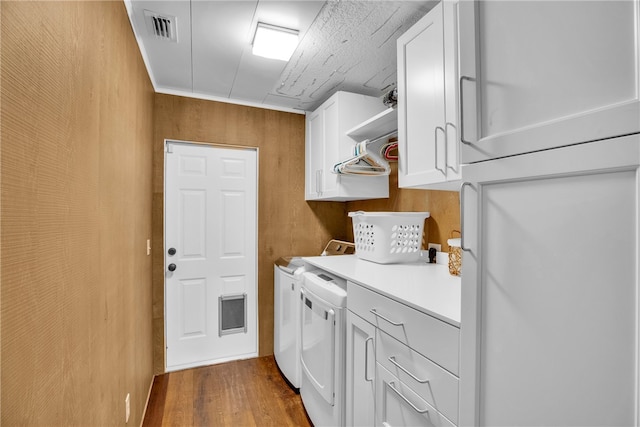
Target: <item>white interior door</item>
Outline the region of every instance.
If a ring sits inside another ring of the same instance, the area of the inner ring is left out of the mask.
[[[165,156],[165,310],[166,336],[166,370],[171,371],[257,355],[257,281],[256,277],[257,211],[257,152],[251,149],[233,149],[168,141]]]

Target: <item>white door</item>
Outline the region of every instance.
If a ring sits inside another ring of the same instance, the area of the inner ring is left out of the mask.
[[[257,355],[257,281],[256,277],[257,189],[257,152],[251,149],[234,149],[167,141],[165,160],[165,278],[166,367],[168,371]]]
[[[489,426],[569,426],[638,425],[639,404],[638,345],[640,336],[639,317],[639,271],[640,135],[625,137],[464,166],[461,173],[472,185],[465,185],[461,194],[463,235],[462,307],[460,397],[460,425]]]

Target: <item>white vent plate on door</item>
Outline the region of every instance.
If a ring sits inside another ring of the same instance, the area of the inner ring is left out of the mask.
[[[157,39],[166,41],[177,42],[177,20],[175,16],[163,15],[147,10],[144,11],[146,25],[149,33],[149,34]]]

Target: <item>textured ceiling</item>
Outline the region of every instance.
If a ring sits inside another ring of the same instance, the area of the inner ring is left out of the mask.
[[[284,96],[296,99],[296,109],[312,110],[337,90],[342,90],[370,95],[379,96],[396,84],[396,39],[428,11],[430,7],[428,2],[336,1],[326,3],[281,75],[279,85],[276,85],[267,100],[276,103],[276,96]]]
[[[326,1],[300,0],[296,1],[248,0],[223,1],[217,0],[125,0],[136,35],[156,91],[290,110],[312,111],[338,89],[380,97],[396,84],[396,39],[433,7],[435,1]],[[257,21],[300,30],[301,42],[288,63],[252,56],[251,42]],[[177,24],[177,43],[160,40],[150,34],[145,10],[174,17]]]

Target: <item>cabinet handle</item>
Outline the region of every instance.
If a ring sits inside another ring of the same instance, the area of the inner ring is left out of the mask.
[[[457,174],[459,173],[459,159],[460,159],[459,152],[459,145],[457,142],[457,138],[455,142],[456,154],[456,158],[455,163],[458,167],[456,168],[449,166],[448,161],[448,151],[447,149],[445,159],[447,159],[447,167]],[[448,148],[448,135],[446,131],[447,127],[450,126],[455,130],[457,130],[455,125],[453,123],[447,122],[445,124],[445,144],[446,142],[445,148]]]
[[[373,315],[381,318],[394,326],[404,326],[404,323],[402,322],[395,322],[384,316],[378,313],[377,312],[375,308],[374,308],[369,311],[373,314]]]
[[[390,356],[388,359],[390,362],[407,374],[413,379],[418,382],[422,384],[430,382],[429,381],[429,379],[423,379],[425,380],[420,379],[401,365],[396,361],[395,356]]]
[[[373,337],[368,337],[365,341],[365,360],[364,375],[365,381],[369,382],[373,381],[373,378],[368,378],[368,359],[369,361],[368,354],[368,343],[369,341],[373,342]]]
[[[436,170],[440,171],[443,175],[446,175],[446,170],[438,167],[438,140],[437,138],[438,130],[440,130],[445,134],[445,138],[446,138],[446,134],[445,129],[439,126],[437,126],[434,130],[435,153],[435,166]],[[445,141],[445,167],[447,162],[446,153],[446,139]]]
[[[402,394],[399,390],[395,388],[393,380],[392,382],[388,383],[387,384],[389,388],[390,388],[411,407],[415,411],[420,414],[428,413],[428,409],[426,409],[422,410],[418,408]]]
[[[465,140],[464,135],[464,109],[463,82],[466,80],[473,82],[475,82],[475,79],[470,77],[465,76],[461,76],[459,82],[460,109],[460,141],[467,145],[472,145],[472,142]]]
[[[320,170],[316,170],[316,191],[317,195],[320,195],[320,186],[321,174],[321,170],[319,169]]]
[[[464,191],[467,186],[473,187],[471,183],[465,182],[461,185],[460,192],[460,207],[461,211],[460,216],[461,216],[460,220],[461,248],[464,251],[471,252],[471,250],[465,247],[464,239],[465,233],[464,228],[465,230],[464,224],[465,202],[464,204],[465,196],[465,191]]]

